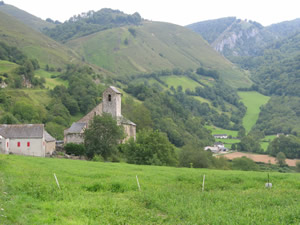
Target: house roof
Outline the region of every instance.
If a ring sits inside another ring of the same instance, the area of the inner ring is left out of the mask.
[[[120,94],[122,93],[115,87],[114,86],[110,86],[110,87],[115,93]]]
[[[44,133],[45,131],[45,141],[48,142],[52,142],[57,140],[53,137],[45,130]]]
[[[43,138],[44,126],[43,124],[12,124],[14,125],[8,124],[1,124],[0,127],[0,135],[6,138]]]
[[[78,123],[73,123],[69,129],[68,129],[67,133],[79,133],[86,127],[87,123],[80,123],[76,122]]]
[[[223,145],[223,143],[221,142],[215,142],[214,145]]]

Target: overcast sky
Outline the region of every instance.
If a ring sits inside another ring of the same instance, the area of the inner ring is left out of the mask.
[[[79,0],[72,1],[60,0],[4,0],[5,3],[13,5],[43,19],[50,18],[54,20],[64,21],[75,15],[92,10],[96,11],[102,8],[107,8],[118,9],[126,13],[131,14],[135,12],[139,12],[143,18],[148,20],[169,22],[181,25],[187,25],[196,22],[230,16],[236,16],[236,18],[253,20],[258,22],[265,26],[283,21],[300,18],[300,0],[151,0],[147,1],[141,0]]]

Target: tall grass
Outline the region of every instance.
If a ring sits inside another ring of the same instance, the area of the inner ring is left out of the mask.
[[[273,188],[267,190],[264,186],[267,180],[267,174],[259,172],[222,171],[203,169],[195,169],[129,165],[123,163],[119,164],[68,160],[64,159],[40,158],[25,157],[9,155],[0,155],[0,206],[3,210],[0,218],[1,224],[298,224],[300,220],[300,206],[299,202],[300,188],[300,174],[290,174],[270,173]],[[138,191],[135,175],[138,175],[142,190]],[[204,193],[202,190],[202,180],[204,173],[206,176]],[[56,184],[52,173],[56,173],[61,189]]]

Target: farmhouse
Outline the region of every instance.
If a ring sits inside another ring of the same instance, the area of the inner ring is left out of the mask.
[[[10,154],[10,153],[22,155],[39,156],[44,157],[48,154],[52,154],[55,149],[55,139],[49,134],[44,130],[44,124],[16,124],[12,125],[4,124],[0,124],[0,152],[6,154]]]
[[[213,138],[220,139],[227,139],[228,137],[228,135],[226,134],[217,134],[213,135],[215,137]]]
[[[214,153],[225,152],[229,150],[223,146],[225,145],[221,142],[215,142],[213,146],[207,146],[203,149],[207,151],[208,150],[209,150]]]
[[[103,92],[102,98],[102,102],[98,105],[90,112],[80,120],[72,124],[70,128],[66,129],[64,132],[64,143],[83,143],[83,135],[84,131],[88,126],[91,121],[95,115],[102,115],[102,113],[107,113],[111,114],[113,118],[115,118],[119,126],[123,126],[126,136],[125,141],[131,137],[136,138],[136,124],[123,117],[121,113],[121,92],[118,91],[116,87],[111,86]]]

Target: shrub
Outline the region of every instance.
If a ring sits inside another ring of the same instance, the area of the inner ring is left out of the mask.
[[[83,144],[81,144],[69,143],[65,145],[64,148],[67,154],[73,154],[77,156],[80,156],[85,155],[85,148]]]
[[[296,171],[299,172],[300,172],[300,161],[297,161],[296,164]]]
[[[247,171],[254,170],[258,170],[258,166],[253,160],[248,158],[244,156],[240,158],[236,158],[232,160],[232,168],[238,170],[243,170]]]

